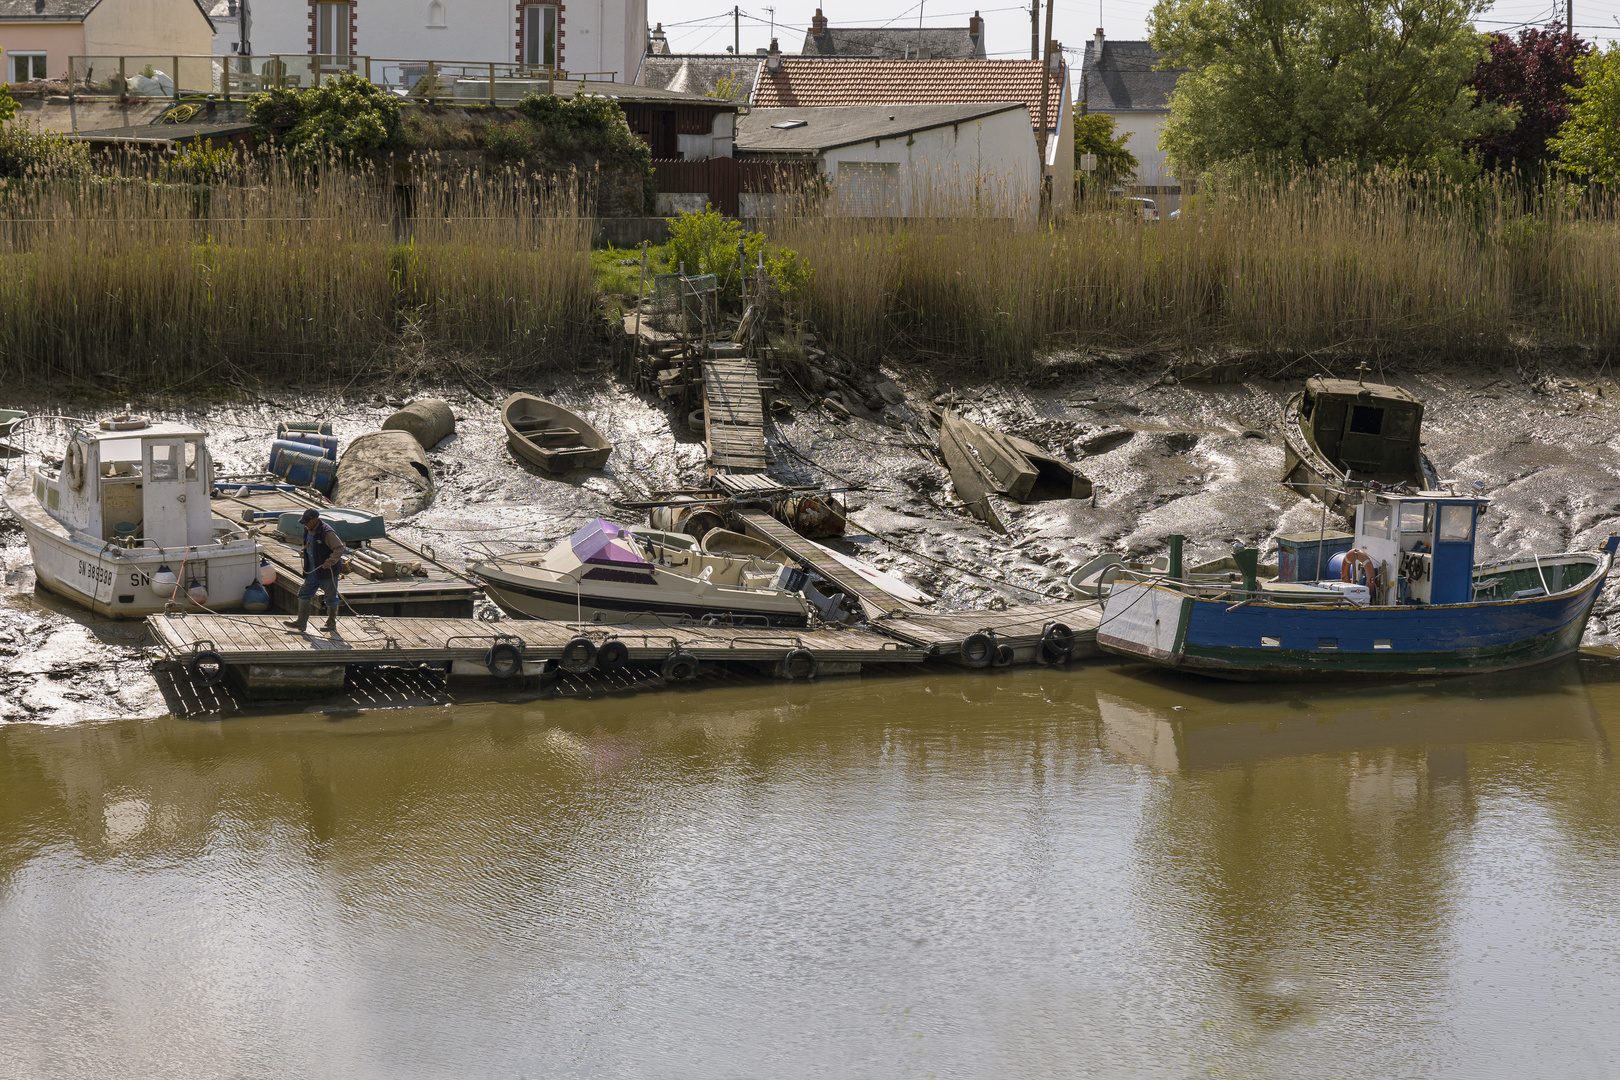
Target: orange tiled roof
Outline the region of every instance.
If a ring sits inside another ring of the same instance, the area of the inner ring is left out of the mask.
[[[1030,110],[1032,126],[1039,126],[1042,62],[1034,60],[989,60],[955,59],[905,60],[783,56],[779,71],[761,70],[751,104],[757,108],[905,104],[1024,102]],[[1062,79],[1048,78],[1048,124],[1055,128],[1062,97]]]

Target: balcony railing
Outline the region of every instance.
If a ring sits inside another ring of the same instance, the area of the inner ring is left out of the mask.
[[[69,61],[69,98],[77,100],[170,100],[214,94],[228,100],[274,88],[306,89],[348,73],[358,74],[402,99],[493,104],[516,101],[531,93],[552,94],[582,82],[614,81],[617,71],[579,72],[513,63],[305,54],[270,54],[264,55],[70,56]]]

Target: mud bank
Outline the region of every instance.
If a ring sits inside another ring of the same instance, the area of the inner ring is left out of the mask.
[[[1276,428],[1282,406],[1306,372],[1211,385],[1150,376],[1089,357],[1055,356],[1020,383],[946,375],[921,365],[896,366],[884,372],[905,391],[906,401],[842,421],[789,384],[783,394],[795,407],[768,432],[780,477],[849,488],[852,526],[848,549],[908,579],[952,608],[1062,595],[1065,574],[1100,550],[1154,551],[1171,532],[1187,535],[1199,556],[1317,526],[1322,510],[1277,484],[1283,455]],[[1443,477],[1470,487],[1477,481],[1496,500],[1481,529],[1481,556],[1595,547],[1620,521],[1620,387],[1608,376],[1514,373],[1485,368],[1387,376],[1427,401],[1425,442]],[[418,394],[445,397],[457,410],[458,432],[428,454],[440,489],[432,508],[394,526],[399,535],[459,567],[491,551],[550,544],[594,516],[629,518],[611,503],[700,480],[706,455],[698,437],[653,397],[635,393],[603,371],[565,375],[526,385],[583,414],[617,445],[606,469],[557,482],[514,460],[506,450],[496,407],[507,387],[422,387]],[[162,714],[166,705],[149,668],[144,625],[99,620],[35,588],[27,547],[15,522],[0,512],[0,721],[67,722]],[[994,535],[960,510],[946,472],[932,454],[926,406],[948,393],[967,417],[1038,441],[1077,460],[1096,486],[1096,498],[1011,508],[1008,536]],[[383,393],[285,391],[225,401],[137,401],[142,412],[205,426],[221,472],[260,470],[278,419],[328,416],[345,440],[375,428],[403,399]],[[1620,631],[1620,605],[1606,595],[1599,599],[1587,642],[1610,643]],[[91,416],[108,410],[87,402],[51,401],[52,411]],[[43,401],[15,405],[45,410]]]

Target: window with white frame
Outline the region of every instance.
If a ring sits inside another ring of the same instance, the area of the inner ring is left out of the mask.
[[[316,51],[318,55],[329,57],[346,57],[349,53],[349,23],[350,5],[346,3],[323,3],[316,3],[317,20],[316,25]]]
[[[15,51],[7,53],[10,82],[22,82],[47,78],[47,54],[43,52],[28,52]]]
[[[524,7],[524,20],[523,63],[528,66],[545,67],[557,67],[558,61],[559,7],[549,4],[531,4]]]

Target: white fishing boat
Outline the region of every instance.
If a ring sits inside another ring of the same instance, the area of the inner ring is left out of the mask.
[[[191,609],[239,609],[251,585],[257,597],[262,546],[239,525],[213,514],[210,501],[214,469],[203,429],[180,423],[154,424],[126,414],[93,425],[75,421],[59,458],[33,455],[10,475],[3,502],[20,522],[28,540],[38,583],[74,602],[110,617],[142,617],[162,611],[171,601]]]
[[[801,592],[807,577],[801,569],[757,556],[707,552],[689,535],[639,527],[623,527],[597,518],[547,552],[515,552],[476,563],[470,569],[496,604],[514,616],[572,622],[650,622],[708,617],[772,625],[806,626],[811,607]]]

